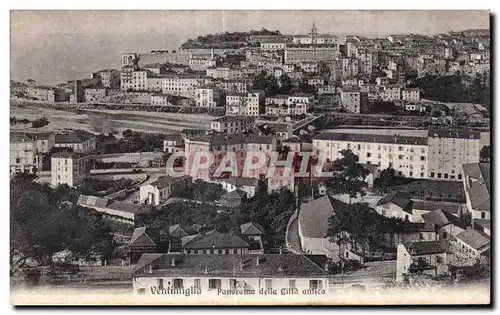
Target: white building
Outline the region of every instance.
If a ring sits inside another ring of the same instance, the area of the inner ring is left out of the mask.
[[[456,241],[460,249],[460,253],[464,254],[467,258],[474,259],[479,258],[481,254],[490,249],[490,237],[483,233],[472,228],[468,228],[456,235]]]
[[[226,95],[226,115],[236,115],[257,116],[264,112],[265,100],[264,95],[264,91],[251,91],[245,94],[241,93],[236,93]]]
[[[151,105],[164,105],[162,106],[172,105],[172,103],[170,102],[172,98],[172,96],[168,94],[163,94],[159,93],[161,94],[155,94],[151,95]]]
[[[406,101],[420,101],[420,90],[417,88],[403,88],[401,91],[401,100]]]
[[[74,187],[82,181],[89,172],[90,170],[86,157],[79,153],[69,152],[63,152],[54,153],[51,158],[51,185],[54,187],[65,184],[70,187]]]
[[[152,294],[152,288],[173,292],[179,292],[193,290],[201,292],[205,296],[221,299],[226,297],[233,301],[234,297],[224,296],[226,292],[237,290],[242,294],[259,295],[262,290],[271,293],[273,289],[281,295],[281,289],[304,294],[311,292],[325,294],[329,293],[328,280],[329,275],[325,270],[325,266],[317,265],[305,256],[290,254],[275,255],[271,254],[223,255],[190,255],[170,254],[154,254],[146,253],[141,256],[132,274],[134,294]]]
[[[463,181],[466,198],[467,207],[472,216],[473,221],[476,220],[491,220],[491,190],[490,173],[491,171],[489,163],[472,163],[463,165],[463,170],[464,174]]]
[[[94,151],[96,147],[96,136],[93,134],[84,130],[75,130],[70,132],[57,134],[55,136],[55,147],[70,148],[75,152],[82,153],[86,153]]]
[[[222,91],[214,86],[202,86],[195,89],[195,95],[196,105],[199,107],[211,107],[211,108],[219,106],[222,104]]]
[[[257,192],[259,188],[259,181],[257,178],[241,177],[230,177],[232,178],[220,179],[215,180],[216,183],[221,184],[223,188],[229,192],[239,189],[247,193],[247,198],[252,198]]]
[[[207,77],[193,75],[191,74],[180,74],[170,75],[165,75],[163,82],[162,83],[162,94],[171,94],[194,98],[196,88],[200,86],[205,85],[211,82],[211,79]]]
[[[211,122],[211,129],[218,132],[222,132],[230,134],[242,132],[253,127],[255,122],[255,118],[247,116],[223,116],[216,119]]]
[[[154,181],[146,185],[142,185],[140,188],[140,204],[148,204],[158,206],[169,198],[171,194],[172,190],[172,186],[177,183],[186,183],[190,177],[185,176],[181,178],[176,178],[166,176],[168,177],[161,177]]]
[[[359,89],[350,87],[344,87],[346,88],[342,88],[340,95],[342,106],[349,112],[356,113],[360,113],[361,109],[361,94]]]
[[[10,173],[12,174],[20,172],[24,172],[33,173],[42,169],[43,161],[44,156],[50,152],[55,142],[55,135],[52,133],[28,133],[10,132]]]
[[[184,151],[184,140],[181,134],[170,134],[165,136],[164,141],[164,152],[169,153],[173,153],[180,152]]]
[[[385,169],[391,167],[396,171],[396,175],[412,178],[428,178],[428,156],[429,148],[427,142],[427,137],[393,136],[385,135],[377,135],[375,130],[373,134],[335,133],[333,132],[320,134],[313,139],[313,147],[316,152],[321,152],[326,153],[326,157],[332,161],[342,157],[340,150],[349,149],[359,157],[359,163],[378,165],[380,169]]]
[[[469,130],[452,130],[446,129],[444,130],[429,130],[428,138],[429,154],[429,178],[440,180],[455,180],[462,181],[462,165],[470,163],[479,163],[479,153],[481,148],[480,143],[480,132]]]

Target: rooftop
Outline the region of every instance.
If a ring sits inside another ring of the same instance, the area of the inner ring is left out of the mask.
[[[314,140],[346,141],[355,142],[383,143],[400,144],[423,145],[427,145],[428,140],[427,137],[408,136],[404,136],[364,134],[337,133],[333,131],[334,132],[323,133],[318,135],[314,137]]]
[[[198,236],[194,238],[183,246],[183,249],[215,249],[238,248],[248,248],[249,244],[239,237],[233,234],[225,233],[213,232],[215,233],[203,234],[198,234]]]
[[[254,120],[256,119],[248,116],[238,115],[230,116],[232,115],[226,115],[212,120],[212,122],[232,122],[246,120]]]
[[[177,254],[143,254],[137,263],[133,272],[133,277],[172,277],[179,276],[186,277],[190,276],[207,277],[268,278],[285,278],[294,277],[317,278],[324,278],[328,277],[328,273],[303,255],[287,254],[278,255],[274,254],[250,255],[186,255],[182,256]],[[174,266],[172,266],[172,260],[174,260]]]
[[[67,143],[82,143],[90,139],[95,138],[95,135],[89,132],[82,130],[75,130],[75,131],[67,133],[60,134],[56,134],[55,137],[55,142],[56,144]]]
[[[310,202],[302,206],[299,213],[299,225],[303,235],[310,238],[323,238],[327,237],[328,225],[329,218],[334,215],[335,209],[337,208],[346,206],[346,204],[339,200],[327,195]]]
[[[475,249],[481,249],[487,246],[489,246],[490,242],[490,238],[487,235],[472,228],[467,228],[467,229],[461,232],[456,235],[456,238],[466,244]]]
[[[217,145],[227,145],[247,143],[258,144],[272,144],[273,138],[269,136],[251,135],[246,136],[242,133],[232,134],[214,132],[209,134],[198,137],[193,138],[189,141],[196,142],[200,142],[207,143],[212,146]]]
[[[411,255],[424,255],[433,254],[448,253],[449,244],[445,241],[420,241],[416,242],[406,243],[405,246]]]

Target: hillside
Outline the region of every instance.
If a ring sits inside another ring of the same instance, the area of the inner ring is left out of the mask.
[[[221,49],[234,49],[243,47],[250,46],[249,40],[250,36],[259,35],[282,35],[278,30],[274,31],[270,31],[264,28],[260,31],[238,32],[228,32],[217,34],[209,34],[204,36],[200,36],[195,39],[190,39],[181,45],[182,50],[183,49],[216,48]]]

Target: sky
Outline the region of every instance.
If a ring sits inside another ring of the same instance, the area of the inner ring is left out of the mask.
[[[350,34],[373,37],[383,37],[393,34],[408,33],[431,34],[475,28],[489,28],[490,17],[488,11],[315,11],[169,11],[92,11],[11,11],[11,79],[22,81],[32,78],[43,84],[53,84],[73,79],[90,77],[91,72],[105,68],[118,68],[120,64],[120,54],[127,52],[147,52],[153,49],[175,49],[187,39],[211,33],[258,30],[264,27],[270,30],[279,30],[284,34],[307,34],[315,21],[319,33],[325,33],[343,36]]]

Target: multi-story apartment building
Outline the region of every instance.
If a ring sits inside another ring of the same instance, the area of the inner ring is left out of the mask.
[[[247,116],[223,116],[216,119],[211,122],[211,129],[217,132],[221,132],[229,134],[238,133],[242,132],[253,127],[255,122],[255,118]]]
[[[221,106],[224,99],[224,96],[221,90],[214,85],[208,85],[204,86],[200,86],[195,89],[195,94],[196,106],[201,107],[214,107]]]
[[[373,65],[373,58],[372,53],[368,52],[365,51],[361,52],[358,51],[357,55],[357,59],[359,60],[358,66],[359,68],[358,72],[361,73],[370,74],[372,73]]]
[[[343,87],[340,94],[341,102],[343,107],[349,112],[356,113],[360,113],[361,109],[361,93],[359,89],[360,88],[352,87]]]
[[[151,105],[164,105],[164,106],[168,105],[172,105],[171,101],[172,99],[172,95],[159,93],[151,95]]]
[[[42,101],[52,102],[56,102],[57,100],[57,89],[50,87],[41,86],[33,87],[29,86],[27,89],[26,93],[29,98],[31,98]]]
[[[127,91],[134,88],[133,87],[134,85],[133,74],[137,68],[138,67],[132,64],[128,64],[124,66],[123,66],[120,73],[120,87],[121,91]],[[128,63],[128,58],[123,57],[127,60]]]
[[[88,89],[84,89],[84,101],[88,103],[91,103],[104,102],[108,94],[108,89],[106,88],[86,88]]]
[[[420,90],[417,88],[403,88],[401,91],[401,100],[406,101],[420,101]]]
[[[226,115],[236,115],[257,116],[263,113],[265,109],[265,97],[264,91],[251,91],[247,93],[238,93],[228,94],[226,97]]]
[[[231,67],[227,66],[225,67],[213,67],[207,68],[206,73],[207,76],[216,79],[220,79],[231,80],[240,79],[242,76],[242,72],[241,68]]]
[[[26,95],[28,90],[28,85],[21,82],[11,82],[10,85],[10,95],[13,96],[20,95],[18,94]]]
[[[101,83],[104,87],[111,88],[115,89],[120,87],[120,71],[111,69],[105,69],[107,70],[102,70],[98,72],[98,74],[101,80]]]
[[[294,104],[286,103],[281,105],[273,104],[266,105],[265,111],[266,115],[278,116],[283,115],[301,115],[306,114],[309,107],[306,103],[302,103]]]
[[[232,292],[237,289],[244,294],[251,295],[284,291],[292,293],[329,294],[328,280],[329,275],[324,266],[316,265],[313,261],[302,255],[285,254],[281,255],[264,254],[234,255],[209,255],[147,254],[141,256],[132,275],[134,294],[154,294],[151,288],[173,292],[183,290],[195,290],[216,298],[225,295],[221,292]]]
[[[195,56],[193,54],[189,60],[189,67],[191,70],[198,71],[205,71],[209,68],[214,67],[216,67],[217,63],[216,59],[212,57],[212,58],[205,56]]]
[[[429,156],[429,178],[439,180],[455,180],[462,181],[463,177],[462,165],[470,163],[479,163],[480,141],[480,132],[469,130],[447,130],[429,130],[428,136]]]
[[[50,152],[55,142],[55,135],[52,133],[30,133],[10,132],[10,173],[12,174],[20,172],[24,172],[33,173],[42,169],[43,161],[44,156]]]
[[[304,61],[306,62],[301,62],[297,64],[300,66],[301,70],[307,73],[318,73],[319,71],[319,63],[314,61],[310,62]]]
[[[202,76],[198,76],[190,74],[176,74],[174,75],[170,74],[164,76],[164,80],[162,82],[162,93],[166,94],[170,94],[179,95],[187,97],[194,97],[195,93],[195,89],[200,86],[205,85],[211,82],[210,78]]]
[[[54,147],[72,148],[74,152],[82,153],[86,153],[94,151],[96,147],[96,136],[93,134],[83,130],[77,130],[65,133],[57,134],[55,136],[55,140]]]
[[[54,187],[65,184],[70,187],[74,187],[80,183],[90,171],[90,170],[87,158],[80,153],[61,151],[53,154],[51,158],[51,185]]]
[[[326,80],[322,77],[309,77],[307,83],[308,81],[308,84],[317,88],[317,87],[324,86],[326,82]]]
[[[236,93],[247,93],[248,91],[248,87],[251,83],[251,81],[242,79],[240,80],[226,80],[219,82],[215,83],[217,87],[218,87],[227,94]]]
[[[317,47],[305,47],[298,45],[300,46],[290,46],[285,49],[285,63],[289,64],[303,62],[310,62],[329,61],[334,60],[338,55],[338,46]]]
[[[339,65],[341,73],[342,78],[349,78],[354,77],[358,75],[359,67],[359,63],[358,59],[352,58],[343,58],[338,61],[340,63]]]
[[[181,152],[185,149],[183,136],[179,134],[170,134],[165,136],[164,141],[164,152],[170,153]]]
[[[368,134],[336,133],[333,132],[320,134],[313,139],[313,148],[317,153],[322,152],[332,161],[342,157],[340,153],[341,150],[349,149],[359,157],[359,163],[377,165],[381,170],[390,167],[396,171],[396,175],[412,178],[428,178],[429,149],[427,137],[391,136],[386,135]]]
[[[186,154],[185,169],[185,175],[193,176],[193,180],[200,179],[207,181],[211,179],[223,158],[229,152],[233,152],[236,157],[236,166],[239,174],[242,174],[245,160],[248,152],[258,152],[263,153],[268,157],[277,150],[277,143],[275,138],[269,136],[247,135],[240,133],[231,134],[219,133],[211,133],[206,135],[185,140],[185,150]],[[208,152],[212,154],[214,158],[209,169],[199,169],[195,163],[200,163],[200,161],[196,161],[196,152]],[[264,167],[260,169],[255,169],[249,174],[243,175],[247,177],[259,178],[259,175],[267,173],[267,160]]]

